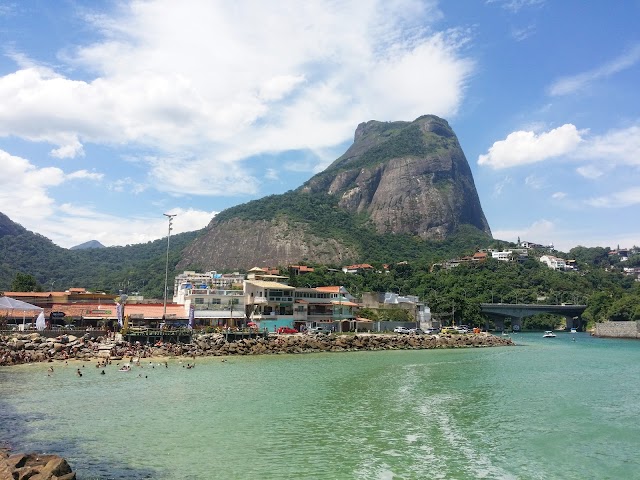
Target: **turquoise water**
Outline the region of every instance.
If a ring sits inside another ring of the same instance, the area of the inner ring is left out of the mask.
[[[560,334],[554,339],[542,339],[540,333],[514,335],[517,347],[474,349],[368,352],[250,357],[198,359],[195,369],[187,369],[177,360],[169,361],[169,367],[144,365],[125,374],[112,364],[104,375],[88,361],[81,377],[75,375],[76,365],[56,365],[54,375],[47,377],[48,363],[0,369],[0,438],[10,443],[16,451],[39,451],[64,455],[78,472],[78,479],[254,479],[299,478],[328,479],[479,479],[640,479],[640,421],[640,342],[593,338],[585,334]]]

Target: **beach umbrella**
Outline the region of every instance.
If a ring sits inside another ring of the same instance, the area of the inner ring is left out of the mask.
[[[43,311],[41,311],[38,316],[36,320],[36,326],[37,330],[42,331],[45,329],[46,325],[45,317]]]
[[[121,328],[124,326],[123,319],[123,307],[121,303],[116,303],[116,311],[118,323]]]
[[[193,304],[191,304],[189,310],[189,321],[188,326],[191,330],[192,329],[194,328],[195,320],[195,308]]]
[[[43,311],[42,308],[26,302],[9,297],[3,296],[0,299],[0,309],[12,310],[22,310],[23,314],[23,327],[26,320],[26,311]]]

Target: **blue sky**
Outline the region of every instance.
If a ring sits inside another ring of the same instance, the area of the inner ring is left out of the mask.
[[[157,0],[125,2],[24,0],[0,2],[0,212],[66,248],[95,238],[107,246],[145,242],[167,235],[166,213],[176,213],[173,233],[203,228],[218,211],[243,202],[295,188],[341,155],[350,146],[356,126],[365,120],[412,120],[423,114],[436,114],[448,120],[456,133],[472,169],[483,208],[495,238],[551,243],[564,252],[577,245],[621,247],[640,245],[640,0],[614,2],[561,0],[359,1],[189,1]]]

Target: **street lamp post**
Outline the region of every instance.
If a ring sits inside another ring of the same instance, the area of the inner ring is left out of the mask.
[[[167,293],[168,293],[168,268],[169,254],[170,238],[172,227],[172,219],[178,214],[170,214],[165,213],[162,214],[168,218],[168,227],[167,246],[166,255],[165,278],[164,292],[163,311],[163,319],[167,318],[166,317]]]

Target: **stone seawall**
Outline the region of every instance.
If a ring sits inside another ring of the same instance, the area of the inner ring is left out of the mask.
[[[623,338],[627,338],[640,339],[640,321],[607,321],[609,322],[597,323],[595,326],[595,330],[594,335],[598,337]]]
[[[0,338],[0,365],[7,365],[58,360],[73,360],[110,359],[158,357],[288,354],[319,352],[337,352],[367,350],[385,350],[484,347],[513,345],[512,339],[488,334],[416,335],[362,334],[356,335],[284,335],[245,339],[233,342],[226,340],[223,334],[195,335],[193,341],[187,344],[159,343],[152,345],[124,342],[112,342],[102,337],[92,338],[87,335],[80,338],[69,336],[57,339],[45,338],[36,333],[25,335],[18,335]]]

